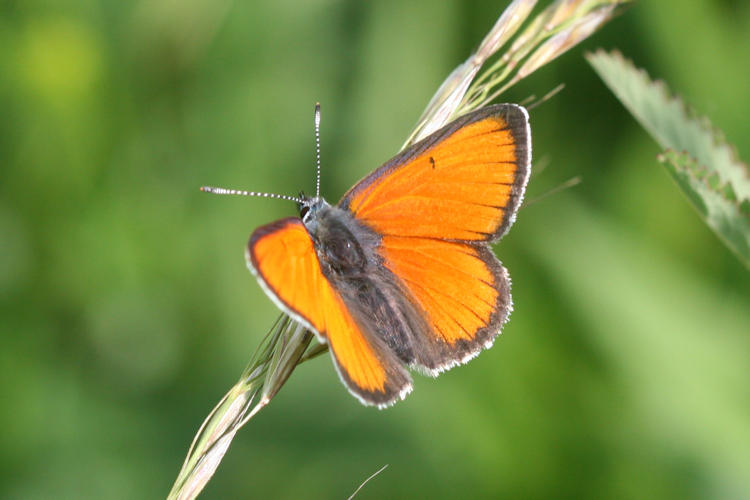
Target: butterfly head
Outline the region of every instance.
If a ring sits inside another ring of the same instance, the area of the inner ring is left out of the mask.
[[[298,198],[299,200],[297,204],[300,216],[302,220],[306,225],[316,217],[318,213],[322,208],[330,206],[323,198],[318,196],[314,197],[308,197],[302,192],[300,192]]]

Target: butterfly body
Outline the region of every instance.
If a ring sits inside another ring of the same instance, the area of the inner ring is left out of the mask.
[[[287,218],[262,227],[253,232],[247,250],[248,265],[270,297],[284,310],[317,334],[319,341],[329,343],[334,364],[346,387],[364,403],[384,407],[404,397],[411,389],[411,379],[406,366],[433,375],[467,361],[492,344],[512,309],[509,275],[487,244],[501,237],[511,225],[521,201],[529,173],[530,141],[527,111],[516,105],[495,105],[466,115],[402,152],[354,186],[335,206],[318,197],[300,199],[300,218]]]

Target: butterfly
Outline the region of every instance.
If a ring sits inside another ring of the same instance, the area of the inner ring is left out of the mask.
[[[335,206],[318,196],[293,198],[298,203],[299,217],[287,217],[254,230],[246,249],[246,262],[268,296],[286,313],[312,331],[320,342],[328,344],[336,370],[347,389],[364,404],[385,407],[403,398],[413,389],[408,367],[432,376],[468,361],[492,344],[512,310],[509,275],[488,244],[501,238],[512,225],[523,198],[530,171],[531,141],[528,112],[517,104],[496,104],[468,113],[406,149],[354,185]],[[319,135],[319,107],[316,107],[316,139]]]

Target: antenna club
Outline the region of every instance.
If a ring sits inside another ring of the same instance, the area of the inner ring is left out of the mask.
[[[200,191],[208,193],[217,194],[227,194],[227,190],[223,188],[219,188],[210,186],[200,186]]]

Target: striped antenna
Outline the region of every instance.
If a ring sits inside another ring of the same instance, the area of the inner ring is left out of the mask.
[[[218,187],[202,186],[200,190],[207,193],[226,195],[236,195],[277,199],[281,199],[295,202],[299,204],[304,203],[301,198],[290,196],[272,193],[256,192],[241,190],[229,189]]]
[[[317,173],[316,174],[316,198],[320,198],[320,182],[321,170],[320,147],[320,104],[319,102],[315,104],[315,132],[316,154]]]

